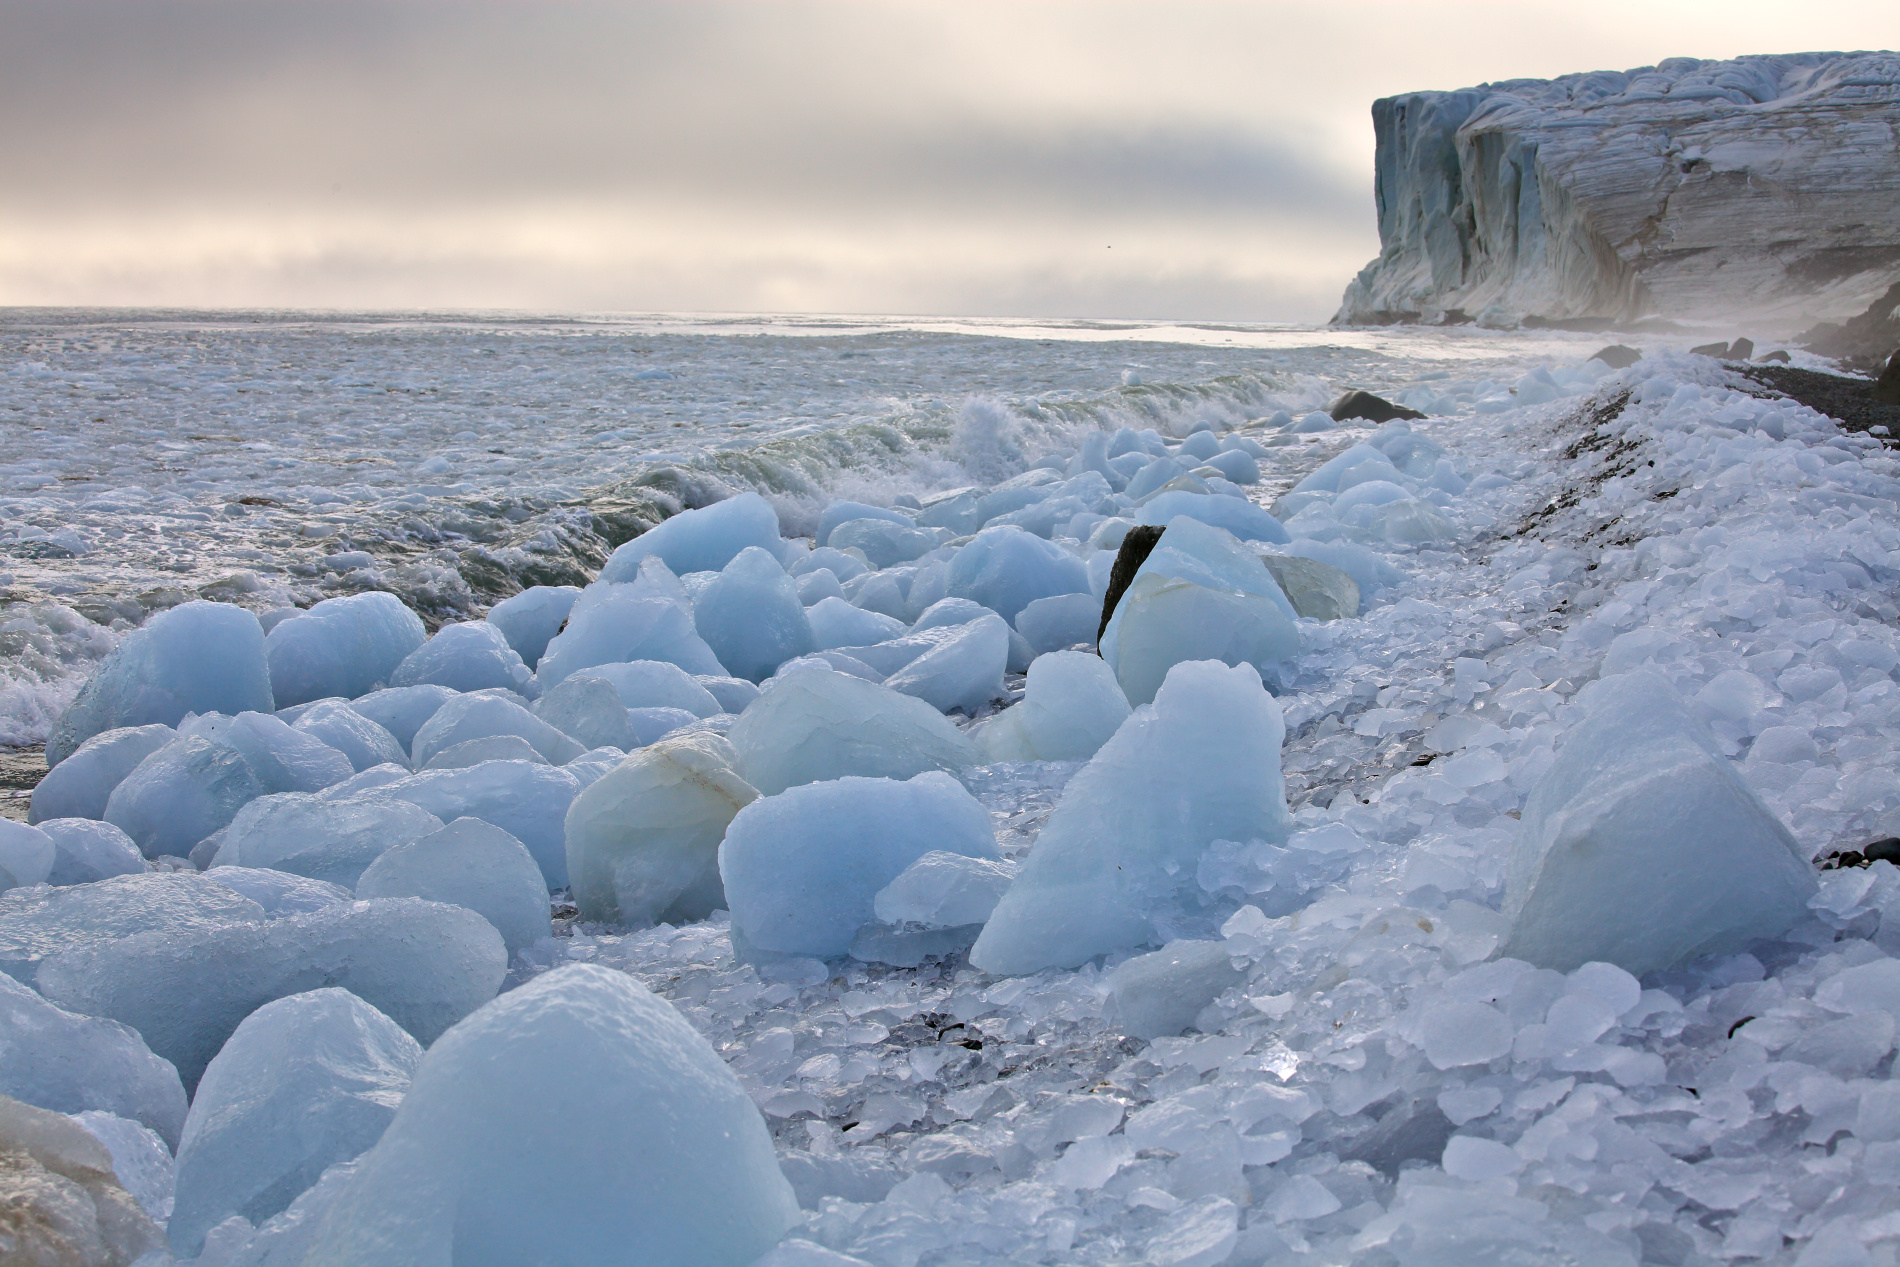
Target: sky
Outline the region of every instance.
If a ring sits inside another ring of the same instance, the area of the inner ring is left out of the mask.
[[[1346,281],[1378,251],[1372,196],[1371,101],[1398,92],[1652,64],[1666,57],[1892,47],[1892,1],[1696,0],[1251,0],[1088,0],[612,3],[569,0],[0,0],[0,305],[853,313],[1312,322],[1330,317]]]

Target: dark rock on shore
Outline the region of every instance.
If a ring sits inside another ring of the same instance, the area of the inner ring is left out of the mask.
[[[1601,361],[1613,369],[1622,369],[1634,364],[1642,359],[1641,353],[1636,349],[1620,344],[1607,346],[1590,359]]]
[[[1413,420],[1425,417],[1423,413],[1393,403],[1373,394],[1352,388],[1336,399],[1328,409],[1329,416],[1336,422],[1354,419],[1362,419],[1381,424],[1396,419]]]
[[[1137,571],[1155,547],[1165,529],[1158,525],[1137,525],[1129,529],[1124,537],[1111,570],[1096,641],[1098,645],[1119,600],[1132,582]]]
[[[1814,353],[1841,361],[1847,368],[1872,374],[1879,371],[1896,348],[1900,348],[1900,282],[1892,286],[1864,312],[1842,324],[1821,323],[1799,336],[1798,342]]]
[[[1713,357],[1719,359],[1726,359],[1729,354],[1729,344],[1725,342],[1714,343],[1695,346],[1690,349],[1691,354]]]
[[[1900,405],[1900,351],[1896,351],[1889,357],[1886,367],[1876,382],[1872,393],[1875,401],[1891,405]]]
[[[1875,397],[1874,384],[1866,380],[1787,366],[1755,363],[1742,368],[1741,373],[1774,394],[1796,400],[1834,419],[1847,430],[1864,432],[1876,424],[1890,428],[1890,436],[1900,436],[1900,404],[1885,403]]]

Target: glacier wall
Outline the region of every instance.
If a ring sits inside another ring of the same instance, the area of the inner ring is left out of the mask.
[[[1751,56],[1724,62],[1679,58],[1629,72],[1601,72],[1396,96],[1375,102],[1376,194],[1382,251],[1349,285],[1335,322],[1356,324],[1477,319],[1488,324],[1625,322],[1648,316],[1730,324],[1744,318],[1765,334],[1853,316],[1900,279],[1900,54],[1876,52]]]

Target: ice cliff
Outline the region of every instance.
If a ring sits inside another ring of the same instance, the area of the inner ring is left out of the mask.
[[[1731,321],[1744,313],[1761,327],[1792,328],[1856,315],[1900,279],[1900,56],[1890,51],[1753,56],[1720,62],[1675,57],[1652,67],[1404,94],[1373,103],[1380,253],[1347,288],[1336,322],[1360,323],[1473,318],[1489,323],[1623,321],[1644,317]]]

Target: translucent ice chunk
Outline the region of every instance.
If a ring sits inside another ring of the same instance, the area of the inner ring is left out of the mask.
[[[249,611],[227,604],[195,600],[159,613],[128,635],[97,667],[53,728],[46,745],[46,763],[54,768],[91,736],[117,728],[176,723],[188,713],[273,711],[272,675],[265,666],[266,644],[261,626]]]
[[[724,707],[721,700],[702,683],[676,665],[660,661],[637,661],[629,663],[601,665],[580,671],[586,675],[600,678],[613,684],[626,708],[678,708],[700,717],[713,716],[723,711],[737,712],[741,709]],[[746,701],[756,695],[756,688],[749,683],[744,686]]]
[[[398,1107],[423,1053],[416,1040],[387,1017],[346,990],[325,987],[267,1003],[244,1019],[203,1073],[178,1151],[174,1211],[167,1230],[174,1250],[189,1257],[202,1251],[206,1231],[234,1214],[256,1225],[284,1209],[331,1165],[362,1153],[378,1140]]]
[[[1014,620],[1015,627],[1036,655],[1068,648],[1080,644],[1093,646],[1099,622],[1102,602],[1092,593],[1077,593],[1035,600],[1024,607]]]
[[[584,590],[562,632],[550,642],[537,671],[537,681],[542,690],[552,686],[576,670],[597,665],[644,660],[660,660],[676,664],[691,675],[724,675],[727,671],[695,629],[691,613],[678,603],[640,595],[633,586],[596,583]]]
[[[316,792],[350,777],[356,771],[347,757],[312,734],[293,728],[273,715],[247,711],[232,718],[206,717],[182,721],[179,734],[202,737],[240,752],[267,793]]]
[[[637,746],[627,707],[613,683],[597,675],[600,670],[596,668],[577,672],[545,692],[531,707],[533,714],[579,743],[590,747],[609,746],[625,751]]]
[[[734,815],[758,794],[733,770],[739,755],[729,742],[716,735],[701,734],[665,739],[632,755],[575,797],[565,817],[566,854],[574,899],[583,920],[632,925],[702,919],[726,903],[718,865],[718,848]]]
[[[993,973],[1023,974],[1054,966],[1076,966],[1103,952],[1146,945],[1156,939],[1154,919],[1198,902],[1197,868],[1204,849],[1215,840],[1284,842],[1292,830],[1279,763],[1284,727],[1279,708],[1252,668],[1201,661],[1174,665],[1152,704],[1139,708],[1068,785],[1018,876],[971,951],[971,963]]]
[[[144,760],[114,788],[108,800],[105,819],[124,830],[147,857],[185,856],[203,839],[229,824],[240,808],[267,790],[245,758],[233,748],[201,738],[178,738]]]
[[[491,761],[467,768],[420,773],[365,794],[383,800],[399,799],[415,804],[445,823],[466,816],[488,821],[521,841],[538,863],[551,891],[568,885],[563,829],[565,815],[581,784],[575,775],[563,769],[518,761]]]
[[[732,916],[735,953],[767,959],[786,956],[833,958],[845,955],[858,928],[875,919],[875,895],[925,853],[938,850],[984,859],[997,856],[986,811],[949,775],[933,770],[905,781],[851,777],[800,786],[750,803],[732,819],[719,853],[721,875]]]
[[[1513,924],[1503,953],[1563,972],[1597,959],[1639,975],[1697,955],[1737,951],[1756,938],[1776,936],[1802,915],[1817,884],[1793,837],[1744,783],[1710,734],[1663,677],[1641,670],[1598,682],[1586,699],[1591,712],[1529,795],[1508,869],[1504,911]]]
[[[29,822],[63,818],[102,819],[111,790],[145,758],[175,739],[177,733],[168,725],[156,724],[116,728],[93,735],[51,769],[33,790]]]
[[[325,881],[352,890],[364,869],[389,847],[437,830],[442,823],[431,813],[405,801],[365,796],[335,800],[302,794],[287,794],[259,798],[246,805],[223,833],[213,867],[266,868]]]
[[[108,1148],[111,1155],[113,1172],[120,1183],[154,1221],[162,1224],[170,1218],[173,1207],[174,1163],[171,1146],[154,1131],[139,1122],[100,1110],[88,1110],[68,1116]]]
[[[684,709],[660,707],[628,709],[629,724],[633,733],[634,747],[641,746],[655,742],[674,731],[694,724],[700,720],[695,714]]]
[[[222,885],[256,902],[271,917],[310,912],[351,900],[353,895],[349,889],[324,881],[272,869],[234,866],[218,866],[203,874],[206,881]]]
[[[279,708],[332,696],[355,698],[386,684],[395,667],[425,642],[426,634],[420,619],[391,593],[368,592],[319,602],[305,612],[276,624],[265,641],[271,684]]]
[[[874,568],[887,568],[915,560],[937,547],[940,538],[936,529],[916,527],[908,522],[902,525],[881,519],[859,518],[842,523],[832,532],[829,544],[838,548],[855,548],[863,552]]]
[[[406,754],[410,749],[416,732],[449,700],[456,697],[457,692],[434,684],[401,688],[387,688],[349,701],[349,707],[372,722],[382,726],[393,735]]]
[[[759,697],[760,689],[756,684],[727,676],[698,676],[693,680],[711,694],[717,703],[719,712],[735,715],[743,713],[750,704]]]
[[[727,736],[739,754],[738,772],[762,795],[771,795],[800,784],[855,775],[904,779],[930,769],[951,770],[976,762],[975,748],[937,710],[922,701],[846,674],[814,669],[778,678],[740,717]]]
[[[1252,668],[1257,672],[1274,672],[1280,662],[1299,654],[1304,644],[1296,624],[1272,599],[1259,594],[1208,586],[1155,573],[1138,575],[1119,602],[1102,639],[1102,657],[1112,667],[1128,701],[1138,705],[1150,702],[1171,670],[1181,663],[1209,660]]]
[[[145,872],[145,860],[135,844],[121,829],[103,821],[81,818],[43,820],[38,826],[54,844],[55,860],[44,881],[54,885],[82,884],[124,874]]]
[[[1131,958],[1116,968],[1109,978],[1110,993],[1124,1032],[1147,1040],[1178,1035],[1193,1027],[1199,1014],[1225,990],[1244,981],[1246,973],[1234,967],[1232,955],[1223,941],[1175,941],[1160,950]]]
[[[0,890],[37,885],[47,882],[58,860],[58,851],[52,837],[38,828],[6,820],[0,820]]]
[[[814,540],[818,547],[832,545],[831,534],[837,527],[846,523],[864,520],[882,521],[906,528],[914,526],[916,520],[902,512],[853,501],[840,500],[829,503],[822,513]]]
[[[414,897],[466,907],[485,918],[500,934],[509,957],[551,933],[546,881],[534,859],[517,839],[499,828],[476,818],[459,818],[439,830],[390,847],[366,869],[356,885],[356,896],[361,899]]]
[[[950,565],[947,587],[948,596],[971,599],[999,613],[1006,620],[1012,620],[1029,603],[1039,598],[1089,591],[1087,572],[1081,560],[1062,548],[1013,525],[986,528],[959,550]]]
[[[1397,584],[1404,579],[1404,574],[1382,555],[1366,547],[1344,542],[1324,542],[1300,538],[1282,547],[1282,553],[1316,560],[1333,566],[1347,573],[1356,583],[1363,599],[1375,596],[1379,591]]]
[[[636,576],[641,559],[656,554],[676,576],[701,571],[719,571],[745,548],[760,547],[776,553],[779,537],[779,519],[769,503],[756,492],[747,492],[711,505],[680,513],[617,548],[599,574],[599,582],[631,582]]]
[[[564,1260],[579,1263],[625,1262],[631,1245],[650,1267],[748,1267],[800,1219],[792,1191],[780,1172],[763,1118],[720,1056],[675,1010],[625,974],[589,965],[572,965],[541,976],[484,1008],[430,1047],[393,1122],[327,1213],[304,1264],[413,1263],[514,1264],[540,1261],[556,1243]]]
[[[498,735],[515,735],[525,740],[550,763],[559,765],[581,754],[586,748],[530,712],[518,699],[506,698],[498,694],[462,695],[443,705],[416,734],[412,744],[412,759],[418,768],[426,766],[435,753],[462,741]]]
[[[498,627],[484,620],[445,624],[434,636],[403,659],[388,676],[391,687],[437,684],[462,693],[498,687],[519,691],[529,682],[530,670]]]
[[[0,1093],[43,1109],[72,1114],[96,1109],[138,1122],[158,1133],[169,1146],[176,1147],[186,1115],[187,1100],[175,1069],[152,1053],[136,1032],[118,1022],[66,1011],[5,974],[0,974],[0,1032],[7,1036],[0,1044]]]
[[[974,737],[985,762],[1078,760],[1092,757],[1130,715],[1129,704],[1111,670],[1099,657],[1077,652],[1055,651],[1039,656],[1029,667],[1025,699],[986,722]]]
[[[581,590],[573,586],[533,586],[494,605],[487,614],[486,620],[500,630],[508,643],[531,670],[537,665],[548,643],[561,630]]]
[[[998,859],[934,850],[922,855],[874,896],[873,907],[877,919],[891,925],[909,924],[927,928],[955,928],[985,922],[1015,876],[1016,866]]]
[[[1240,539],[1279,543],[1290,540],[1288,532],[1274,516],[1264,509],[1237,497],[1179,492],[1162,492],[1144,504],[1140,512],[1139,523],[1165,525],[1183,517],[1224,529]]]
[[[972,714],[1003,692],[1003,676],[1009,664],[1010,630],[1000,616],[990,614],[958,628],[954,636],[916,658],[885,679],[885,688],[922,699],[943,713],[957,708]]]
[[[406,898],[348,903],[269,921],[187,929],[165,928],[62,952],[43,963],[37,980],[42,993],[65,1009],[122,1021],[138,1031],[155,1053],[172,1062],[189,1091],[238,1024],[264,1003],[325,985],[340,985],[384,1013],[425,1044],[496,994],[508,966],[500,936],[484,919],[465,908]]]
[[[869,645],[902,636],[906,630],[904,623],[896,618],[856,607],[837,596],[818,601],[807,609],[815,649],[825,649]]]
[[[699,596],[694,605],[695,629],[730,674],[756,682],[768,677],[783,662],[813,649],[813,633],[794,583],[771,552],[754,546],[738,553]]]
[[[299,715],[293,727],[343,753],[357,773],[381,764],[406,762],[406,751],[389,730],[368,718],[349,704],[327,700],[314,705]]]

